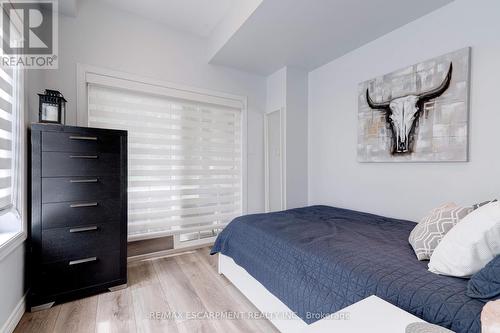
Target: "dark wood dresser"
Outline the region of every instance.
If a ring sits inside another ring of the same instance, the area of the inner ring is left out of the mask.
[[[30,134],[30,186],[31,187],[28,260],[28,277],[30,288],[28,296],[29,309],[36,310],[50,307],[56,302],[62,302],[126,285],[127,235],[127,132],[123,131],[41,124],[32,124]]]

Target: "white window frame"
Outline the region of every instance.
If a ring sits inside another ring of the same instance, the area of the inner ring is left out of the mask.
[[[27,102],[27,98],[25,88],[25,71],[21,68],[15,68],[13,78],[18,83],[13,86],[13,94],[14,100],[12,106],[12,115],[17,112],[16,118],[18,127],[11,132],[18,138],[17,145],[13,145],[12,150],[13,154],[13,162],[12,179],[13,189],[11,205],[10,209],[5,209],[0,212],[0,262],[27,239],[27,192],[26,188],[27,166],[26,159],[27,155],[26,134],[27,125],[25,115]],[[13,21],[14,25],[11,34],[15,34],[16,39],[20,39],[19,31],[24,28],[16,23],[18,21]]]
[[[16,68],[14,72],[13,80],[16,82],[13,87],[13,94],[12,115],[16,117],[12,122],[13,126],[17,123],[18,127],[12,130],[13,137],[17,138],[17,142],[14,143],[12,149],[13,155],[12,176],[12,184],[13,188],[11,206],[0,211],[0,261],[3,259],[27,239],[26,216],[26,192],[25,188],[26,184],[26,134],[25,111],[26,97],[24,93],[24,74],[22,69]]]
[[[242,171],[241,185],[242,193],[241,200],[242,214],[247,214],[247,203],[248,197],[247,176],[248,172],[247,161],[247,97],[179,84],[148,78],[133,74],[107,69],[89,65],[78,63],[76,68],[77,74],[77,99],[76,103],[77,107],[77,126],[88,127],[88,86],[89,82],[99,82],[100,85],[149,93],[181,98],[191,100],[194,98],[202,102],[225,105],[241,109],[242,148],[241,149]]]

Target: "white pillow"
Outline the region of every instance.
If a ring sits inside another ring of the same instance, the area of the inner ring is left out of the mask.
[[[500,254],[500,202],[492,202],[481,207],[472,212],[465,217],[448,232],[437,246],[432,255],[428,267],[431,272],[439,274],[460,277],[468,277],[474,274],[480,270],[497,255]]]

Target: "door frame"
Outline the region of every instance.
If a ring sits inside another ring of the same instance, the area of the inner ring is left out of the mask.
[[[280,209],[285,211],[286,207],[286,136],[286,111],[284,107],[273,111],[268,112],[264,114],[264,144],[265,180],[265,212],[270,212],[269,201],[269,160],[268,155],[269,153],[268,148],[269,136],[268,129],[268,117],[276,112],[279,112],[280,118],[280,143],[281,173],[280,182],[281,186],[280,190],[281,196],[281,205]]]

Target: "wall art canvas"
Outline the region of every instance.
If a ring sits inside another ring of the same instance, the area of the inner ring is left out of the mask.
[[[358,105],[358,162],[415,162],[468,161],[468,139],[470,72],[470,48],[465,48],[367,81],[359,84]]]

